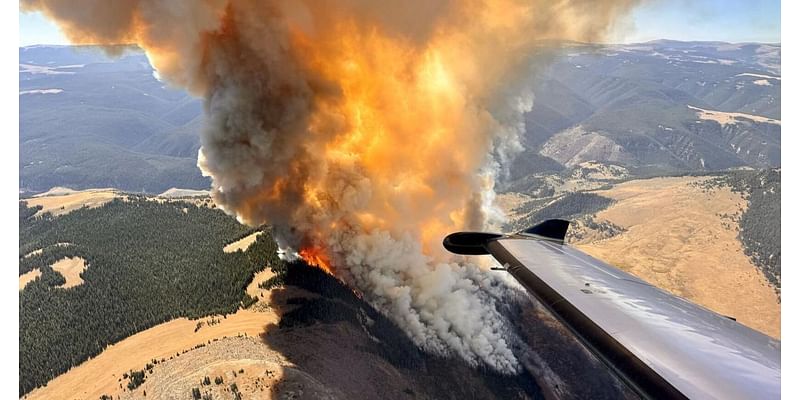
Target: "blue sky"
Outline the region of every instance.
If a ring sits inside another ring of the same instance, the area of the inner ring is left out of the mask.
[[[664,38],[680,40],[713,40],[733,42],[780,42],[780,0],[653,0],[644,2],[634,10],[628,26],[621,26],[615,36],[622,37],[622,42],[637,42]]]
[[[633,11],[631,17],[620,22],[616,27],[610,40],[614,42],[637,42],[663,38],[681,40],[714,40],[734,42],[756,41],[761,42],[780,42],[780,0],[653,0],[645,1]],[[55,26],[38,13],[19,13],[20,34],[20,46],[35,44],[67,44],[67,41]]]
[[[39,13],[27,13],[19,12],[19,27],[20,31],[19,40],[19,45],[23,46],[35,44],[68,44],[67,40],[63,36],[55,25],[51,23]]]

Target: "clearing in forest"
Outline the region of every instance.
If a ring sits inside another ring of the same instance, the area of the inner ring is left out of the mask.
[[[41,271],[37,268],[34,269],[19,276],[19,290],[21,291],[26,285],[42,275]]]
[[[66,283],[60,286],[62,288],[70,288],[81,284],[85,281],[79,275],[84,271],[86,267],[84,258],[78,257],[71,257],[62,259],[56,262],[51,266],[53,270],[61,274],[65,278]]]
[[[245,251],[255,242],[257,237],[263,232],[259,231],[253,233],[238,240],[225,246],[222,250],[226,253],[230,253],[241,250],[241,251]]]

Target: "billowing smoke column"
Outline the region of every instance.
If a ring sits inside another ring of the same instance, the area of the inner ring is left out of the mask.
[[[439,353],[455,352],[474,364],[482,362],[506,373],[519,369],[502,317],[493,305],[505,286],[475,265],[455,261],[441,249],[441,238],[451,231],[482,228],[492,219],[492,187],[499,166],[517,151],[523,112],[532,106],[532,95],[526,89],[537,44],[546,39],[594,40],[605,33],[613,17],[627,10],[633,0],[604,1],[588,0],[414,0],[394,1],[350,0],[208,0],[198,1],[116,0],[23,0],[23,9],[38,10],[56,21],[73,42],[100,44],[134,43],[143,48],[161,77],[205,98],[208,125],[202,133],[198,166],[213,179],[213,198],[224,209],[250,224],[273,223],[278,241],[351,284],[372,304],[395,320],[422,348]]]

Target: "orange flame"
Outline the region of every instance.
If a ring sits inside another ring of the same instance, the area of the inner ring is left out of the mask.
[[[300,257],[310,265],[317,267],[329,274],[335,276],[335,273],[328,256],[325,251],[325,250],[320,247],[314,246],[301,249],[299,252]]]

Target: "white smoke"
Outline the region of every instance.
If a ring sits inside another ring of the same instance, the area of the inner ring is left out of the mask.
[[[367,300],[405,329],[415,342],[427,350],[441,354],[455,352],[474,365],[484,362],[503,372],[515,372],[518,368],[518,363],[510,347],[503,317],[497,312],[491,292],[497,288],[499,283],[490,275],[471,264],[464,264],[437,262],[423,254],[417,241],[409,236],[396,238],[384,231],[339,238],[335,242],[339,247],[336,252],[344,255],[349,280],[364,293]]]

